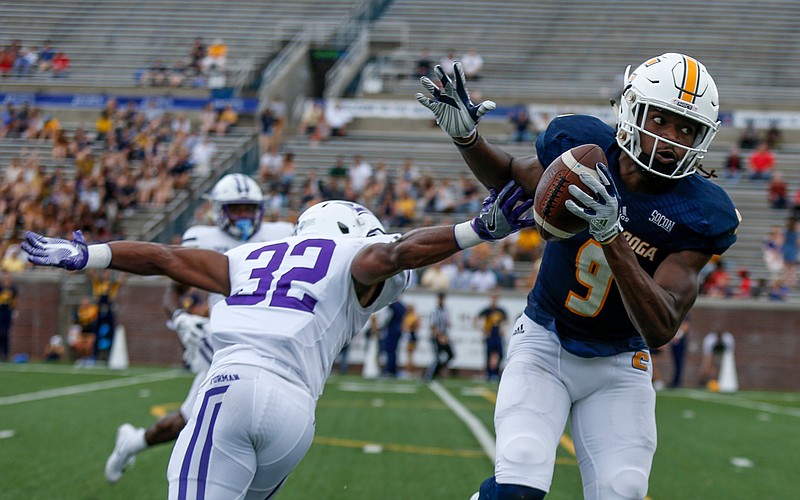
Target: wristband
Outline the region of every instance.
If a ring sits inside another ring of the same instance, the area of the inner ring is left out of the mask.
[[[473,129],[468,137],[468,141],[464,143],[460,143],[454,140],[454,144],[460,149],[466,149],[470,148],[475,145],[480,136],[477,131],[477,129]]]
[[[111,262],[112,256],[112,252],[110,246],[107,244],[95,244],[87,246],[87,260],[85,268],[102,269],[108,268]]]
[[[467,221],[454,226],[454,234],[456,242],[461,250],[478,245],[484,241],[472,227],[471,221]]]

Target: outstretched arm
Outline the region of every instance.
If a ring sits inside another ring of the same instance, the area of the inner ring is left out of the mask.
[[[441,66],[437,65],[434,70],[442,85],[442,90],[426,77],[421,77],[421,83],[432,99],[421,93],[416,94],[416,99],[433,113],[439,126],[450,136],[458,147],[462,156],[477,179],[486,187],[498,189],[511,180],[517,182],[528,196],[533,196],[544,168],[534,156],[515,158],[500,148],[491,144],[479,135],[477,129],[478,122],[488,112],[496,108],[494,101],[484,101],[476,105],[470,99],[461,62],[456,62],[454,66],[454,81],[447,76]]]
[[[80,231],[75,231],[73,241],[46,237],[30,231],[22,247],[29,255],[28,260],[37,265],[60,267],[69,270],[82,270],[86,268],[110,268],[141,275],[164,275],[187,285],[226,295],[230,293],[227,256],[213,251],[164,245],[152,243],[120,241],[110,243],[87,246]]]
[[[526,218],[525,215],[532,205],[532,200],[524,195],[523,189],[510,181],[498,195],[493,189],[490,196],[485,199],[480,215],[470,221],[452,226],[443,226],[415,229],[391,243],[377,243],[364,248],[356,257],[352,265],[352,274],[359,291],[359,298],[375,292],[368,287],[376,287],[388,278],[404,270],[421,268],[443,260],[461,250],[478,244],[484,241],[492,241],[501,239],[524,227],[531,227],[534,223],[533,218]]]

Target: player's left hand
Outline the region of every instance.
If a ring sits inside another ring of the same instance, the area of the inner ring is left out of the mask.
[[[83,238],[81,231],[73,231],[73,241],[65,239],[47,237],[29,230],[26,235],[26,240],[21,246],[24,251],[28,253],[28,261],[36,265],[59,267],[71,271],[84,269],[88,261],[88,248]]]
[[[499,240],[525,227],[532,227],[536,223],[532,217],[523,217],[533,204],[533,200],[524,195],[522,187],[512,180],[508,182],[498,194],[495,189],[490,189],[490,194],[484,201],[481,213],[471,221],[472,227],[481,239],[489,241]]]
[[[427,77],[421,77],[420,81],[424,88],[432,95],[433,100],[418,92],[415,97],[421,104],[432,111],[435,116],[437,124],[454,139],[468,137],[476,127],[478,122],[484,114],[496,108],[496,103],[490,100],[484,100],[476,106],[470,99],[466,86],[466,81],[461,62],[456,62],[454,66],[455,83],[447,76],[440,65],[435,65],[434,72],[442,83],[443,91]]]
[[[182,344],[186,350],[196,349],[197,347],[208,334],[209,318],[189,313],[178,308],[174,313],[169,326],[177,333]]]
[[[570,185],[568,189],[570,194],[581,203],[582,207],[570,199],[564,204],[568,210],[577,216],[582,218],[588,222],[590,234],[601,244],[610,243],[622,230],[620,219],[620,198],[612,177],[606,166],[600,162],[596,164],[599,181],[590,174],[584,172],[580,174],[581,181],[595,194],[596,198],[585,192],[575,185]]]

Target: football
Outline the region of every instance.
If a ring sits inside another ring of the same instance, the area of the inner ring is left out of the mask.
[[[554,241],[567,239],[584,230],[589,225],[586,221],[576,216],[566,209],[565,202],[570,199],[574,199],[567,189],[570,184],[575,184],[590,195],[592,191],[587,188],[578,176],[582,172],[587,172],[599,179],[595,166],[599,161],[607,166],[607,159],[603,151],[599,146],[592,144],[585,144],[571,149],[565,152],[551,163],[545,170],[536,188],[534,199],[534,217],[539,231],[543,239],[547,241]]]

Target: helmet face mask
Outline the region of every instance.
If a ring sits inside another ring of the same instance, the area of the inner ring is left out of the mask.
[[[702,64],[690,57],[674,53],[667,53],[642,63],[632,74],[627,68],[625,78],[626,84],[620,104],[616,139],[619,146],[644,170],[660,177],[676,179],[688,176],[694,173],[720,127],[718,119],[719,103],[716,85]],[[655,109],[678,115],[695,123],[697,130],[694,143],[690,145],[680,144],[650,132],[645,127],[649,111]],[[664,164],[656,160],[656,151],[661,143],[666,143],[678,151],[683,150],[683,155],[678,154],[679,160],[672,164]],[[652,149],[647,155],[642,152],[642,135],[653,139]]]
[[[371,211],[359,204],[353,202],[341,200],[331,200],[316,204],[304,211],[298,218],[295,235],[300,236],[319,236],[330,237],[363,238],[385,233],[385,229],[380,221]]]
[[[218,227],[235,238],[243,241],[247,240],[260,229],[264,216],[263,195],[259,186],[251,177],[237,173],[227,175],[218,181],[209,196],[213,204],[216,215],[216,223]]]

